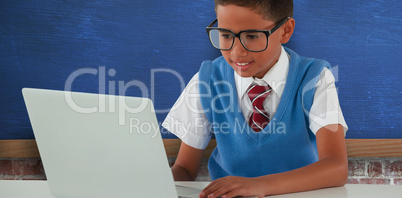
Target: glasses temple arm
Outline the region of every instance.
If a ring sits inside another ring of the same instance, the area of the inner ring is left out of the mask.
[[[212,27],[218,20],[219,19],[216,19],[211,23],[206,27]]]
[[[287,17],[284,19],[277,25],[272,29],[270,30],[270,34],[274,33],[274,32],[282,26],[285,22],[291,18],[292,17]]]

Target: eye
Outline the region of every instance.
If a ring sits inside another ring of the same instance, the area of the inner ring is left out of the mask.
[[[233,35],[229,33],[220,33],[220,37],[224,38],[225,39],[229,39],[233,37]]]
[[[247,33],[246,35],[246,39],[250,40],[254,40],[259,38],[261,36],[257,33]]]

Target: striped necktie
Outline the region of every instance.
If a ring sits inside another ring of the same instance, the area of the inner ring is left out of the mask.
[[[270,86],[266,86],[252,85],[247,91],[249,97],[251,101],[253,109],[253,111],[250,117],[249,124],[252,129],[256,132],[259,132],[265,128],[268,124],[270,120],[268,113],[265,110],[263,106],[263,102],[266,98],[271,92],[271,88]]]

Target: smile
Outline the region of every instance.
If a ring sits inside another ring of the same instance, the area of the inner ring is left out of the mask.
[[[238,69],[236,70],[243,71],[248,70],[249,66],[250,68],[253,62],[233,62],[235,67]]]
[[[234,63],[239,66],[245,66],[249,64],[250,64],[250,62],[246,63],[236,63],[238,62]]]

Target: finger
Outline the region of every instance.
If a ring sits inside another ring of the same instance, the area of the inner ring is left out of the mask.
[[[228,182],[224,183],[221,187],[222,188],[217,189],[217,190],[212,192],[212,194],[215,196],[213,197],[218,197],[229,193],[237,189],[239,189],[243,186],[240,186],[240,185]]]
[[[245,194],[241,188],[236,188],[238,189],[235,189],[223,195],[222,194],[222,198],[230,198],[238,196],[247,196],[249,195],[245,195]]]
[[[252,193],[254,192],[249,192],[247,189],[243,188],[237,188],[221,196],[223,198],[229,198],[241,196],[242,197],[255,197],[262,198],[265,196],[261,195],[256,195]]]
[[[212,192],[212,193],[208,195],[208,198],[212,197],[213,198],[221,197],[223,195],[231,191],[230,190],[230,189],[224,186],[220,187],[222,188],[217,189],[217,190]]]
[[[212,193],[218,189],[223,186],[224,178],[221,178],[211,182],[208,186],[204,188],[200,194],[200,195],[203,194],[205,195],[203,196],[207,196]]]
[[[215,189],[217,188],[216,184],[217,186],[217,182],[215,181],[212,182],[206,187],[202,190],[200,194],[204,195],[205,196],[210,195],[214,188]]]
[[[210,195],[222,186],[218,184],[220,183],[216,183],[216,182],[214,183],[212,185],[212,183],[205,188],[200,192],[200,197],[206,197]]]
[[[216,184],[216,180],[214,181],[213,181],[208,185],[206,185],[208,186],[204,188],[203,191],[205,191],[209,189],[215,185]]]

